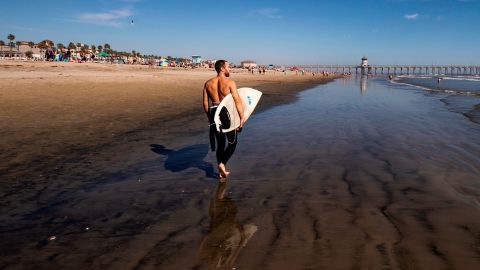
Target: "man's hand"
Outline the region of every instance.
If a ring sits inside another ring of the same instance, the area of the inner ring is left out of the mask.
[[[243,128],[244,125],[246,120],[245,119],[243,116],[240,120],[240,124],[239,128]]]

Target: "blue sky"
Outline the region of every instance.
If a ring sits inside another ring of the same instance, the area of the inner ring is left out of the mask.
[[[371,64],[480,64],[480,0],[411,0],[303,1],[253,1],[121,0],[75,1],[71,0],[57,1],[44,0],[40,2],[20,1],[3,1],[2,6],[2,23],[0,27],[0,39],[6,41],[9,33],[15,34],[18,40],[32,41],[36,42],[48,38],[57,43],[81,42],[98,45],[108,43],[116,50],[137,50],[144,54],[185,57],[196,54],[209,59],[227,59],[234,62],[251,59],[263,64],[355,64],[365,54]]]

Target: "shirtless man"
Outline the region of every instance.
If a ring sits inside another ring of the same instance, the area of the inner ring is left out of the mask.
[[[242,128],[245,122],[242,104],[234,81],[229,79],[230,73],[229,63],[224,60],[218,60],[215,64],[216,76],[210,79],[205,83],[203,91],[203,107],[210,123],[210,140],[213,152],[215,149],[215,140],[216,138],[217,145],[216,154],[220,179],[226,178],[231,173],[226,170],[226,164],[232,155],[236,147],[237,142],[236,129],[227,133],[217,132],[214,124],[213,117],[219,104],[225,96],[231,93],[235,103],[235,105],[240,117],[240,128]],[[211,101],[211,105],[209,105],[209,101]]]

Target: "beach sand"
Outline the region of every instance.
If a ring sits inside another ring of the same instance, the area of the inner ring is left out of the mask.
[[[150,144],[160,143],[173,147],[186,144],[195,136],[207,132],[208,123],[202,108],[202,84],[216,73],[212,70],[200,69],[191,70],[154,68],[146,66],[64,63],[51,62],[42,63],[1,61],[0,66],[0,146],[1,206],[2,258],[0,268],[12,269],[23,268],[48,269],[76,265],[80,268],[100,268],[102,260],[93,262],[84,255],[69,257],[49,265],[56,251],[49,250],[48,238],[61,233],[51,228],[60,224],[64,230],[99,217],[90,211],[100,211],[104,215],[115,210],[109,205],[103,204],[117,200],[119,206],[126,202],[130,207],[132,198],[128,197],[116,198],[114,189],[110,195],[97,195],[81,200],[81,210],[71,205],[82,192],[102,186],[113,180],[135,172],[128,172],[130,168],[139,164],[151,164],[150,170],[156,171],[158,155],[151,152]],[[292,73],[270,72],[265,75],[253,75],[241,70],[234,70],[231,76],[237,83],[238,87],[246,86],[255,88],[265,93],[255,112],[260,112],[274,105],[295,101],[297,92],[334,79],[315,77],[311,75],[297,76]],[[107,218],[110,229],[120,225],[124,231],[125,216],[120,220]],[[104,247],[92,248],[92,256],[102,256]],[[91,247],[85,242],[74,244],[70,241],[67,245],[72,248],[78,244],[87,250]],[[214,176],[213,168],[209,168],[210,177]],[[107,244],[107,249],[115,247]]]
[[[480,126],[464,115],[450,110],[443,101],[448,94],[429,93],[413,87],[393,84],[381,78],[347,78],[316,86],[320,82],[309,77],[279,74],[263,76],[240,73],[231,74],[240,86],[250,86],[264,91],[260,105],[240,134],[237,149],[228,165],[232,172],[225,185],[216,180],[215,154],[209,151],[207,121],[201,106],[201,84],[215,72],[203,70],[150,70],[146,67],[42,63],[47,69],[30,71],[29,62],[18,66],[2,66],[1,83],[2,148],[2,175],[0,205],[0,241],[0,269],[363,269],[477,269],[480,264],[480,145],[478,141]]]
[[[212,70],[198,69],[192,70],[151,68],[147,66],[110,65],[106,64],[42,63],[2,62],[0,66],[0,131],[2,136],[0,174],[4,178],[22,178],[31,171],[54,167],[71,155],[77,158],[81,154],[88,154],[89,149],[116,142],[121,136],[133,136],[142,130],[161,126],[165,130],[169,129],[168,122],[188,122],[185,128],[194,131],[201,131],[206,122],[202,107],[202,84],[216,73]],[[271,72],[267,75],[252,75],[242,70],[234,70],[231,75],[239,87],[247,86],[256,88],[264,92],[264,97],[256,110],[260,111],[273,105],[293,101],[297,92],[332,79],[309,76],[284,75],[280,72]]]

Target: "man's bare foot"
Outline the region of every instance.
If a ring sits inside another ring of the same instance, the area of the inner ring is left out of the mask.
[[[224,172],[220,172],[219,177],[219,179],[227,178],[230,173],[231,172],[229,172],[225,171],[227,172],[222,173]]]
[[[218,166],[219,170],[219,177],[220,179],[228,177],[228,175],[231,173],[227,171],[226,170],[225,165],[222,163],[221,162]]]

